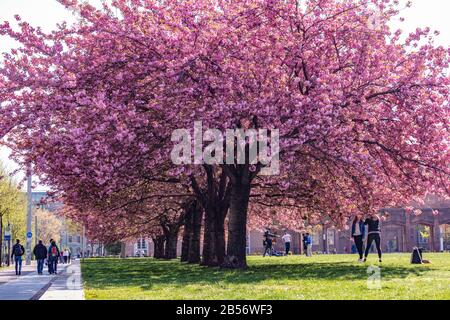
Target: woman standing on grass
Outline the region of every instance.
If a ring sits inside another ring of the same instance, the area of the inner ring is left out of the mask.
[[[365,234],[365,224],[362,218],[362,215],[358,214],[354,218],[351,231],[351,236],[353,239],[359,255],[359,259],[358,262],[363,262],[363,256],[364,252],[363,247],[363,241]]]
[[[375,241],[376,247],[378,254],[380,264],[382,261],[382,253],[380,244],[381,242],[380,234],[381,232],[380,220],[379,216],[375,213],[372,213],[369,218],[366,219],[364,224],[369,226],[368,227],[368,234],[366,246],[364,262],[366,262],[367,257],[373,241]]]

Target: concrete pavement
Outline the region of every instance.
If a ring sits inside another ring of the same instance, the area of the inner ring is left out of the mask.
[[[81,274],[80,261],[76,259],[71,265],[67,266],[64,273],[60,275],[53,279],[51,284],[47,290],[42,295],[39,300],[84,300],[84,291],[82,285],[82,279]]]
[[[84,299],[84,294],[82,284],[80,265],[80,261],[76,260],[67,265],[62,264],[58,264],[58,275],[47,275],[44,269],[44,275],[38,275],[35,270],[35,266],[24,266],[23,271],[21,276],[15,276],[14,270],[8,269],[0,272],[0,279],[4,279],[0,283],[0,300],[80,300]]]

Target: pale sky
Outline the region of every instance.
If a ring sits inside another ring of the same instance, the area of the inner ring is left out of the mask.
[[[71,13],[66,10],[56,0],[0,0],[0,22],[7,21],[14,22],[14,15],[19,14],[23,20],[28,22],[34,26],[40,26],[45,31],[49,31],[53,29],[57,23],[62,21],[73,22],[74,18]],[[413,6],[402,11],[400,16],[404,17],[406,21],[402,23],[398,21],[393,22],[393,27],[402,29],[407,33],[414,31],[418,27],[429,27],[433,30],[439,30],[441,33],[437,40],[437,44],[445,46],[450,46],[450,21],[449,17],[450,9],[450,0],[412,0]],[[0,147],[0,159],[6,166],[11,171],[16,168],[15,163],[8,159],[9,151],[5,148]],[[0,37],[0,52],[7,51],[16,45],[14,42],[4,37]],[[89,0],[90,3],[97,5],[102,1],[99,0]],[[401,3],[406,3],[406,0],[400,0]],[[18,179],[22,179],[19,175]]]

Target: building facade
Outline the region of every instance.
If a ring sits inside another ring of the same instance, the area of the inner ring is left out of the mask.
[[[144,238],[140,238],[130,241],[125,242],[125,257],[149,257],[153,256],[154,252],[154,244],[151,238],[147,238],[143,237]],[[177,243],[177,256],[181,255],[182,234],[180,234],[180,237]]]

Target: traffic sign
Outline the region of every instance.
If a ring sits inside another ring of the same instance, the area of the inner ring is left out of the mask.
[[[27,238],[32,238],[32,232],[27,232],[27,235],[26,233]]]
[[[5,234],[4,237],[4,241],[10,241],[11,239],[11,235],[9,234],[10,235]]]

